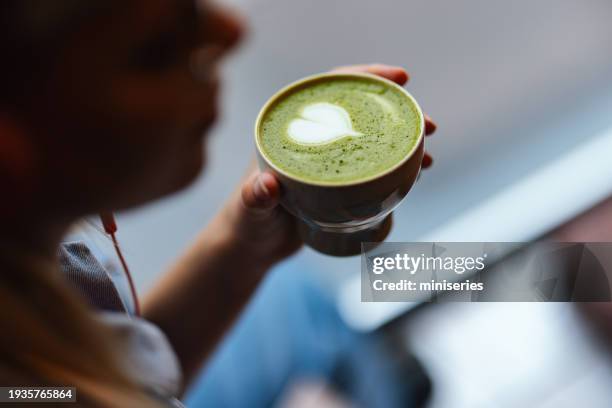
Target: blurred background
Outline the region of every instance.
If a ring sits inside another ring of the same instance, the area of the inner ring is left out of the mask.
[[[250,31],[241,49],[225,62],[221,120],[213,131],[207,171],[188,191],[119,216],[119,236],[141,293],[145,292],[220,207],[239,182],[253,157],[253,123],[260,107],[277,89],[299,78],[340,65],[376,62],[405,66],[412,76],[407,88],[438,125],[438,132],[425,144],[434,157],[434,167],[426,171],[397,211],[390,241],[437,240],[522,241],[538,237],[575,217],[612,193],[612,165],[609,161],[612,133],[612,3],[606,0],[515,0],[510,2],[481,0],[447,1],[437,0],[225,0],[245,15]],[[420,309],[394,329],[430,372],[435,389],[429,407],[573,407],[588,402],[588,407],[608,407],[612,402],[612,366],[571,304],[489,304],[443,303]],[[305,249],[281,267],[291,273],[314,274],[333,296],[360,272],[360,257],[336,259]],[[603,239],[586,234],[579,239]]]

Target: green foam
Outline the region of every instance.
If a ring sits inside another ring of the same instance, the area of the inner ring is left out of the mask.
[[[335,78],[315,83],[310,86],[297,88],[280,98],[266,112],[260,123],[259,131],[260,145],[266,157],[276,166],[291,176],[308,181],[338,184],[366,179],[385,172],[404,159],[416,144],[421,132],[421,122],[417,108],[404,92],[394,87],[366,78]],[[315,145],[301,145],[289,138],[287,131],[290,121],[299,117],[303,108],[309,104],[324,102],[335,104],[345,109],[351,117],[353,129],[364,135],[359,137],[346,137],[327,144]]]

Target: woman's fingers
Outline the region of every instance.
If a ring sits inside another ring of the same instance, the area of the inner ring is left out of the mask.
[[[433,163],[433,159],[431,155],[427,153],[425,153],[423,158],[421,167],[425,169],[425,168],[429,168]]]
[[[433,134],[436,131],[437,127],[437,126],[433,120],[427,115],[425,115],[425,135],[429,135]]]
[[[434,133],[437,127],[437,126],[433,120],[427,115],[425,115],[425,135],[428,136]],[[431,167],[433,163],[433,159],[432,157],[429,153],[425,152],[422,162],[422,168],[425,169]]]
[[[264,212],[264,213],[277,205],[280,189],[278,182],[274,176],[267,172],[257,172],[249,177],[243,185],[241,193],[244,207],[251,212],[259,213]]]
[[[404,85],[409,80],[409,76],[406,70],[400,67],[381,64],[362,64],[358,65],[344,66],[333,69],[332,72],[361,73],[368,73],[380,76],[395,82],[400,85]]]

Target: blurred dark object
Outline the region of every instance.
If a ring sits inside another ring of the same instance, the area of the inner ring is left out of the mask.
[[[387,377],[389,381],[394,381],[394,395],[387,395],[386,399],[378,401],[379,406],[389,407],[416,408],[424,407],[431,397],[433,385],[430,377],[422,363],[406,346],[406,342],[402,332],[396,328],[389,326],[377,333],[378,341],[377,347],[389,354],[393,362],[392,366],[385,368],[395,375]],[[365,398],[365,394],[373,394],[367,388],[377,386],[375,379],[363,377],[363,370],[357,370],[353,363],[360,361],[349,354],[338,360],[331,381],[334,388],[346,395],[352,395],[358,407],[372,398]]]
[[[601,203],[553,231],[548,237],[554,241],[565,242],[612,242],[612,197]]]
[[[549,237],[554,240],[568,242],[612,242],[612,198],[609,199],[587,211],[559,228],[551,233]],[[575,304],[578,310],[584,317],[586,321],[609,349],[612,353],[612,302],[579,302]]]

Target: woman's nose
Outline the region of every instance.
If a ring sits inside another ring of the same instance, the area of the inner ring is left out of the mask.
[[[214,43],[219,46],[228,51],[237,45],[240,41],[244,34],[246,25],[244,19],[235,12],[221,6],[215,5],[208,5],[204,14],[204,19],[205,41]]]

